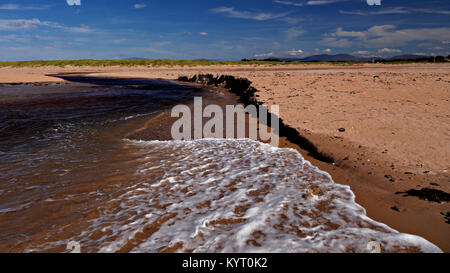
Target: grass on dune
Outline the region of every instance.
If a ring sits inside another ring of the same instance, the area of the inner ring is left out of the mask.
[[[202,66],[225,65],[267,65],[271,66],[280,65],[300,65],[317,64],[340,65],[338,66],[347,65],[361,65],[365,63],[361,62],[286,62],[274,60],[256,60],[234,61],[222,61],[200,60],[185,60],[163,59],[148,59],[126,60],[106,60],[84,59],[79,60],[44,60],[22,61],[10,61],[0,62],[0,67],[33,67],[56,66],[60,67],[71,66],[88,66],[97,67],[104,66],[102,67],[111,66],[142,66],[155,67],[166,66],[170,67],[175,66]],[[422,61],[384,61],[381,63],[398,64],[422,62]]]
[[[128,60],[105,60],[84,59],[80,60],[44,60],[20,61],[0,62],[0,67],[32,67],[55,66],[61,67],[70,66],[149,66],[153,67],[166,66],[201,66],[224,65],[278,65],[301,64],[324,64],[347,65],[359,64],[358,63],[348,62],[341,62],[337,63],[329,62],[292,62],[270,61],[260,61],[256,60],[242,61],[221,61],[199,60],[184,60],[162,59],[150,59]]]

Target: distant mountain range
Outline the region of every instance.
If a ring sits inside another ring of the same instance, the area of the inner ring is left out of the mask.
[[[345,61],[362,62],[371,61],[374,59],[382,59],[378,57],[359,57],[348,54],[340,54],[332,55],[326,54],[322,54],[320,55],[315,55],[300,59],[302,61],[310,62],[313,61],[331,61],[340,62]]]
[[[273,57],[265,59],[257,59],[260,60],[267,61],[302,62],[359,62],[392,61],[413,60],[434,61],[438,62],[447,61],[450,57],[436,56],[437,57],[430,56],[411,54],[407,54],[395,56],[387,58],[383,58],[378,56],[368,57],[360,57],[348,54],[338,54],[334,55],[326,54],[322,54],[318,55],[313,55],[308,57],[300,58]],[[135,57],[122,58],[122,60],[150,60],[146,58]],[[218,60],[204,59],[195,59],[201,61],[216,61]],[[242,61],[250,61],[250,59],[242,59]]]
[[[434,57],[429,56],[409,54],[401,55],[396,56],[388,58],[375,57],[359,57],[348,54],[338,54],[334,55],[324,54],[315,55],[303,58],[273,58],[282,61],[290,61],[313,62],[347,62],[345,61],[354,62],[360,62],[383,61],[392,61],[409,60],[428,59]]]

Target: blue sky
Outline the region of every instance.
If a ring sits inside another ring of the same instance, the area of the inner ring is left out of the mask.
[[[348,53],[361,56],[389,56],[410,53],[436,55],[450,55],[450,0],[381,0],[381,5],[368,5],[367,0],[253,0],[249,1],[221,0],[122,0],[118,1],[96,0],[29,0],[17,1],[0,0],[0,60],[63,59],[77,59],[84,58],[105,59],[138,57],[153,58],[234,60],[244,58],[289,57],[302,57],[315,54],[327,54]]]

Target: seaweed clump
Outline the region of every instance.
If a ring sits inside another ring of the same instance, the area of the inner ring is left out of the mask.
[[[421,188],[423,189],[419,190],[412,189],[405,192],[398,192],[395,194],[405,194],[402,196],[414,196],[418,197],[423,200],[427,200],[427,201],[440,203],[443,202],[448,202],[450,199],[450,194],[440,190],[428,188]]]
[[[251,86],[252,82],[245,78],[241,78],[227,75],[215,76],[211,74],[199,74],[189,78],[185,76],[178,77],[178,81],[190,82],[195,83],[199,83],[207,85],[221,86],[227,89],[231,92],[239,96],[241,101],[245,104],[252,104],[259,105],[255,98],[255,93],[259,91]]]

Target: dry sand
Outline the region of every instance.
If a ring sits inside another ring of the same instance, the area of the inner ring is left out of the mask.
[[[372,65],[344,66],[309,65],[254,67],[246,66],[194,67],[190,68],[114,67],[73,67],[63,68],[51,67],[10,69],[0,68],[0,83],[39,82],[59,82],[63,80],[45,75],[56,73],[79,72],[92,72],[91,76],[175,79],[179,76],[190,76],[201,73],[224,74],[248,78],[259,91],[258,99],[268,105],[276,104],[280,106],[280,116],[286,124],[296,129],[322,152],[332,157],[336,164],[329,164],[308,156],[306,151],[284,140],[283,145],[296,148],[315,165],[330,173],[336,182],[350,185],[359,203],[365,207],[369,216],[400,231],[420,235],[434,243],[446,252],[450,252],[450,226],[442,214],[450,211],[449,202],[438,203],[421,200],[416,197],[407,197],[394,193],[411,189],[434,188],[450,193],[449,158],[450,160],[450,64],[424,64],[390,65],[376,64]],[[341,127],[346,131],[340,132]]]

